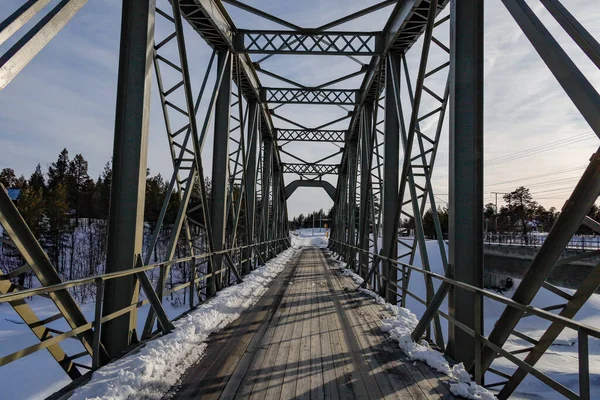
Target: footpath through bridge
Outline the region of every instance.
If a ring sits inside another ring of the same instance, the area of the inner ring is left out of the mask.
[[[370,398],[375,399],[447,399],[454,398],[449,391],[448,377],[419,362],[410,361],[393,340],[381,331],[381,319],[393,315],[367,295],[355,290],[357,285],[351,278],[342,275],[339,265],[327,257],[327,251],[316,247],[307,247],[300,250],[287,268],[283,270],[260,300],[224,329],[209,338],[207,351],[200,361],[188,369],[180,385],[172,389],[170,394],[181,399],[199,398],[322,399]]]

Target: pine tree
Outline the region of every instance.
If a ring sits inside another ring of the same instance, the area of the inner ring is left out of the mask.
[[[521,186],[514,190],[514,191],[503,196],[503,199],[509,204],[508,208],[510,212],[514,214],[521,220],[522,228],[522,234],[526,236],[528,227],[528,222],[532,220],[538,205],[533,199],[528,188]]]
[[[17,178],[13,169],[11,168],[4,168],[0,173],[0,182],[5,188],[9,188],[14,187],[15,184],[17,180]]]
[[[110,165],[111,164],[107,162],[102,173],[98,179],[96,183],[96,191],[94,205],[95,211],[94,213],[96,218],[107,220],[108,216],[110,197],[110,190],[112,178],[112,170]]]
[[[16,204],[20,213],[32,232],[36,238],[40,237],[42,230],[42,224],[44,208],[44,202],[43,193],[41,188],[37,189],[31,186],[21,191]]]
[[[62,183],[58,183],[53,189],[49,191],[45,204],[45,219],[44,240],[48,254],[58,272],[63,272],[64,268],[60,263],[60,255],[64,247],[65,237],[69,227],[69,217],[68,213],[69,209],[68,205],[66,188]]]
[[[31,176],[29,180],[29,186],[35,190],[44,190],[46,189],[46,185],[45,178],[41,170],[41,165],[38,163],[34,172]]]
[[[78,225],[81,212],[81,206],[80,202],[81,194],[85,186],[89,179],[88,170],[88,163],[81,154],[77,154],[69,165],[67,184],[68,186],[68,199],[71,209],[75,210],[75,214],[76,224]]]
[[[69,157],[68,152],[66,148],[64,148],[59,155],[57,161],[51,164],[48,169],[48,188],[52,189],[56,188],[59,184],[65,184],[69,171]]]
[[[28,186],[28,182],[24,175],[20,175],[15,181],[13,186],[16,188],[21,189],[26,189]]]
[[[146,183],[145,204],[144,217],[145,221],[150,222],[153,228],[158,219],[166,193],[166,185],[160,173],[153,177],[148,177]]]

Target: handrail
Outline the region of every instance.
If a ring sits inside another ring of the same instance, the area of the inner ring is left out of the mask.
[[[371,252],[365,250],[360,248],[343,243],[333,239],[329,240],[340,244],[346,247],[354,249],[388,262],[395,265],[401,265],[412,270],[425,274],[452,285],[466,290],[484,295],[484,296],[518,309],[522,311],[527,312],[552,322],[556,322],[564,326],[575,330],[584,329],[590,333],[590,336],[600,339],[600,330],[589,325],[583,324],[560,316],[533,306],[522,304],[493,292],[464,283],[412,265]],[[388,278],[381,276],[385,279]]]
[[[56,344],[90,330],[94,330],[94,341],[92,359],[92,369],[96,370],[100,366],[99,357],[101,347],[99,331],[102,324],[118,317],[132,310],[147,304],[152,302],[148,298],[140,300],[110,314],[102,316],[101,312],[102,292],[105,281],[131,275],[143,273],[149,270],[183,262],[207,258],[217,254],[222,254],[282,242],[289,241],[286,236],[268,241],[235,247],[198,255],[185,257],[174,260],[133,268],[129,270],[103,274],[44,287],[21,290],[0,296],[0,304],[20,300],[37,295],[43,295],[57,291],[88,284],[96,284],[97,291],[96,296],[96,312],[93,320],[70,330],[48,338],[37,343],[0,357],[0,367],[22,358],[28,355]],[[212,276],[223,273],[229,268],[225,266],[216,271],[196,277],[165,292],[163,297],[167,295],[188,287],[196,283],[207,279]],[[237,261],[238,265],[249,259],[243,258]],[[190,310],[186,310],[174,318],[178,318]],[[194,308],[190,302],[190,309],[196,308],[199,304]]]
[[[589,345],[589,336],[600,339],[600,329],[557,315],[545,310],[529,305],[522,304],[493,292],[464,283],[430,271],[378,254],[366,250],[334,239],[329,241],[373,257],[373,268],[377,267],[378,259],[387,261],[397,269],[401,270],[400,266],[435,278],[449,285],[480,294],[488,298],[560,325],[564,328],[570,328],[577,332],[578,338],[579,395],[559,382],[517,357],[513,354],[492,342],[487,338],[438,309],[425,320],[419,321],[419,325],[429,325],[434,314],[441,316],[469,335],[474,337],[482,346],[486,346],[518,367],[524,370],[567,398],[575,400],[590,398]],[[428,306],[427,302],[405,288],[400,287],[394,282],[381,274],[377,275],[392,284],[397,289],[386,288],[398,295],[402,295],[398,290],[403,291],[423,304]],[[485,386],[487,387],[498,386],[506,382],[500,382]],[[481,365],[473,365],[473,368],[481,370]],[[491,374],[496,372],[490,368]]]
[[[194,260],[204,259],[215,255],[228,253],[280,241],[287,238],[273,239],[275,240],[257,243],[250,245],[238,246],[238,247],[216,251],[199,255],[184,257],[177,259],[134,268],[124,271],[113,272],[75,280],[63,282],[59,284],[36,288],[27,289],[2,295],[0,295],[0,304],[12,301],[20,300],[37,295],[46,294],[70,288],[93,283],[98,279],[105,281],[144,272],[152,269]]]

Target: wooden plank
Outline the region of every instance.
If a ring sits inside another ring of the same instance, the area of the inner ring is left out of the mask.
[[[307,282],[307,287],[305,300],[302,305],[300,313],[302,316],[302,331],[300,344],[299,363],[297,377],[295,397],[301,400],[310,398],[310,359],[311,355],[310,348],[311,343],[310,336],[310,330],[311,322],[310,313],[311,299],[314,292],[311,277],[311,267],[310,248],[307,252],[308,256],[303,263],[302,276]]]
[[[319,303],[320,304],[319,313],[317,317],[319,324],[319,337],[321,346],[323,377],[324,383],[325,399],[339,399],[340,397],[338,386],[338,378],[336,374],[336,366],[333,357],[338,355],[333,352],[332,344],[330,340],[328,318],[333,311],[333,304],[331,300],[331,293],[328,291],[323,291],[322,297]],[[325,281],[321,280],[322,285],[326,285]]]
[[[358,367],[361,378],[364,384],[369,398],[380,399],[384,397],[382,392],[374,376],[372,375],[370,367],[362,351],[361,345],[358,340],[353,331],[351,322],[349,321],[346,309],[351,308],[353,304],[348,304],[343,296],[342,291],[338,290],[338,295],[333,286],[333,277],[327,271],[323,271],[323,274],[326,278],[329,290],[334,293],[333,297],[337,312],[341,319],[344,335],[348,340],[354,361]],[[325,268],[325,260],[321,253],[323,270]]]
[[[258,381],[262,366],[267,354],[268,346],[265,344],[270,342],[273,336],[278,320],[278,318],[282,315],[276,310],[271,321],[269,321],[265,332],[259,342],[257,341],[258,346],[254,350],[252,353],[248,354],[250,361],[247,369],[239,371],[239,374],[243,374],[243,378],[240,383],[238,391],[235,396],[235,398],[243,399],[248,398],[252,395],[254,384]],[[300,253],[299,259],[302,255]]]
[[[429,367],[419,362],[411,362],[405,355],[400,353],[403,359],[398,359],[398,352],[397,343],[393,342],[389,337],[381,332],[381,322],[379,314],[386,311],[371,298],[358,292],[354,292],[355,296],[363,298],[363,308],[365,312],[364,317],[370,327],[372,332],[375,337],[379,337],[383,346],[383,350],[390,353],[390,357],[396,354],[396,359],[393,363],[398,372],[394,375],[403,379],[404,383],[413,396],[417,398],[437,399],[441,398],[454,398],[441,382],[442,379],[435,379],[435,374]],[[347,284],[354,282],[349,278],[336,274],[337,278]],[[422,368],[429,371],[429,377],[434,377],[433,381],[429,379],[423,374]],[[423,365],[419,369],[419,364]]]
[[[428,399],[435,398],[429,393],[432,388],[426,386],[424,389],[422,383],[425,379],[420,372],[407,357],[399,349],[395,343],[389,343],[384,336],[381,341],[383,348],[388,354],[396,370],[395,376],[401,379],[410,395],[417,399]],[[361,300],[366,302],[370,299],[365,295],[359,294],[359,292],[355,292],[355,295],[365,297]],[[348,279],[350,278],[342,277],[340,274],[340,279]],[[367,321],[371,322],[367,315]]]
[[[244,378],[246,374],[250,369],[252,363],[255,359],[255,355],[258,350],[272,318],[268,314],[260,319],[253,321],[253,325],[259,324],[255,334],[252,336],[244,336],[244,340],[237,343],[231,343],[230,347],[237,347],[239,350],[235,352],[233,362],[238,362],[231,374],[221,394],[221,398],[233,398],[240,389]],[[293,277],[294,272],[297,267],[298,258],[290,261],[290,268],[285,276],[284,280],[287,284]],[[261,309],[265,306],[260,302],[268,296],[264,296],[253,308]],[[286,284],[285,289],[281,294],[279,301],[282,301],[288,286]],[[201,386],[207,384],[199,380],[197,384]],[[256,313],[257,318],[261,318],[260,314]],[[274,316],[274,310],[271,308],[272,315]],[[243,342],[249,339],[250,337],[250,342]]]
[[[294,281],[294,285],[296,289],[295,293],[297,297],[296,308],[294,312],[292,335],[290,342],[290,350],[288,356],[284,374],[284,378],[280,398],[285,399],[289,399],[294,397],[296,392],[296,381],[298,373],[298,367],[300,352],[302,332],[302,311],[307,298],[308,280],[303,276],[305,275],[304,258],[299,262]],[[304,249],[303,256],[306,251]]]
[[[310,326],[311,352],[311,367],[310,372],[311,390],[310,399],[323,400],[325,397],[325,392],[321,351],[321,346],[319,322],[319,315],[320,302],[324,294],[323,292],[328,292],[323,282],[322,273],[319,269],[317,260],[315,256],[319,254],[318,250],[313,250],[313,255],[311,259],[312,264],[310,269],[313,277],[312,282],[313,295],[311,298],[311,322]],[[328,397],[331,397],[329,392]]]
[[[333,310],[327,317],[327,322],[329,330],[329,337],[333,352],[336,355],[334,359],[338,391],[342,399],[354,397],[366,397],[366,389],[363,382],[359,379],[360,375],[358,371],[358,367],[353,363],[350,349],[343,332],[340,319],[332,299],[332,295],[330,292],[329,296]]]
[[[184,381],[188,388],[175,393],[175,398],[226,398],[285,399],[290,398],[339,399],[354,398],[427,399],[452,398],[444,384],[444,378],[424,364],[413,365],[389,337],[381,331],[381,316],[391,314],[363,293],[346,290],[356,286],[350,279],[329,268],[321,250],[316,248],[307,248],[300,251],[290,271],[276,278],[272,286],[251,310],[210,338],[207,353],[199,365],[189,369]]]
[[[361,346],[365,358],[369,364],[372,374],[375,378],[383,394],[383,398],[390,399],[403,398],[410,399],[412,397],[406,389],[405,385],[393,378],[394,371],[384,362],[378,357],[377,352],[381,351],[376,340],[372,340],[370,328],[362,318],[363,299],[354,297],[353,293],[347,292],[345,294],[337,277],[333,277],[332,281],[334,289],[344,293],[348,304],[353,304],[353,307],[348,307],[346,312],[351,323],[355,334]],[[391,384],[393,380],[396,385]]]
[[[442,374],[435,372],[427,365],[419,361],[411,361],[406,355],[401,354],[402,358],[394,360],[394,364],[402,371],[403,369],[405,376],[400,372],[398,376],[410,377],[415,382],[411,386],[418,387],[421,396],[427,396],[421,398],[439,398],[440,396],[445,399],[454,397],[442,383],[442,381],[446,382],[450,379]],[[380,332],[381,342],[385,351],[391,354],[397,354],[398,344],[387,335],[381,331],[381,322],[378,313],[380,306],[373,303],[374,312],[367,316],[367,320],[371,324],[371,328],[376,332]],[[428,376],[423,373],[424,371],[429,371]],[[405,384],[410,384],[404,379]]]
[[[261,347],[267,349],[264,359],[255,379],[254,385],[252,389],[251,399],[259,399],[268,398],[266,395],[269,388],[269,383],[273,375],[278,373],[275,369],[280,348],[285,329],[285,322],[290,311],[290,303],[292,298],[289,294],[289,282],[280,305],[268,329],[272,331],[271,336],[267,333]]]
[[[281,395],[285,371],[289,354],[291,350],[291,341],[293,336],[295,313],[300,300],[298,296],[299,295],[298,286],[295,282],[295,277],[289,281],[285,299],[287,311],[279,323],[280,327],[283,331],[278,350],[274,366],[268,383],[268,387],[265,398],[270,399],[279,399]]]

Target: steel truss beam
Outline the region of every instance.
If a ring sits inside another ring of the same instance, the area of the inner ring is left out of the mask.
[[[600,138],[600,119],[597,112],[600,108],[600,95],[567,54],[560,46],[540,20],[523,0],[502,0],[505,6],[557,80],[594,132]],[[582,48],[593,61],[600,62],[599,45],[582,27],[578,27],[578,32],[574,32],[571,28],[567,32],[574,37]],[[546,2],[547,6],[554,5],[559,2]],[[555,8],[555,16],[559,8]]]
[[[319,187],[323,188],[332,200],[335,201],[336,194],[335,187],[331,183],[321,180],[303,179],[301,180],[295,180],[290,183],[286,186],[284,191],[286,200],[294,193],[297,188],[302,187]]]
[[[342,130],[311,130],[289,129],[284,129],[279,128],[275,129],[276,135],[278,141],[295,141],[318,142],[337,142],[339,143],[344,142],[344,136],[346,131]]]
[[[449,249],[449,257],[450,273],[453,278],[478,288],[483,288],[483,214],[481,208],[483,201],[483,120],[484,53],[483,49],[484,33],[483,29],[484,11],[483,2],[476,0],[462,0],[453,5],[450,21],[451,25],[450,51],[450,120]],[[448,310],[451,317],[473,330],[476,335],[483,335],[483,300],[480,294],[452,287],[449,294]],[[483,376],[480,368],[481,344],[479,340],[454,324],[449,324],[448,352],[450,356],[468,366],[474,366],[474,378],[477,383],[483,383]],[[469,25],[463,22],[470,21]]]
[[[356,90],[334,89],[306,89],[284,88],[265,88],[261,90],[261,101],[268,103],[304,104],[319,104],[342,105],[354,105],[356,100]]]
[[[258,128],[258,116],[257,101],[251,101],[249,105],[248,144],[249,148],[246,167],[243,172],[245,177],[245,183],[244,187],[245,193],[245,201],[246,207],[245,211],[246,223],[246,245],[250,245],[256,242],[254,237],[258,238],[255,231],[256,213],[257,182],[258,176],[257,164],[259,160],[257,158],[259,137],[257,132]],[[248,248],[244,253],[243,273],[246,274],[252,270],[254,265],[252,248]]]
[[[50,11],[26,34],[19,40],[4,54],[0,58],[0,91],[6,87],[18,74],[64,27],[79,10],[86,4],[88,0],[62,0]],[[7,39],[30,19],[37,14],[42,7],[49,2],[45,1],[34,2],[29,1],[0,24],[0,44]]]
[[[201,227],[206,233],[204,241],[209,252],[213,251],[214,245],[208,213],[208,204],[201,156],[201,152],[211,118],[218,91],[223,81],[223,68],[218,69],[215,87],[210,100],[209,114],[205,118],[201,133],[199,131],[195,116],[207,82],[213,59],[212,57],[195,106],[193,101],[181,14],[178,0],[173,0],[172,5],[172,17],[157,8],[158,13],[173,24],[174,32],[155,46],[154,62],[168,138],[170,144],[174,170],[170,185],[151,244],[152,248],[156,243],[163,219],[168,206],[175,182],[180,196],[179,208],[168,244],[167,262],[174,258],[181,231],[184,228],[188,250],[193,257],[195,242],[191,235],[189,224],[194,219],[188,218],[188,207],[195,185],[198,184],[200,193],[202,217]],[[178,73],[180,77],[172,87],[164,88],[160,65],[165,65]],[[161,268],[156,290],[158,297],[162,298],[171,266]],[[176,43],[178,60],[169,60],[166,54],[161,56],[161,50],[173,39]],[[144,338],[152,333],[156,315],[151,309],[147,317],[143,333]],[[171,117],[173,112],[185,120],[183,127],[174,130],[171,125]],[[207,296],[213,295],[211,289],[214,282],[207,279]],[[213,270],[213,257],[208,262],[208,272]],[[179,173],[187,170],[187,178],[181,179]],[[190,303],[193,307],[192,294],[194,288],[190,287]],[[197,276],[197,270],[190,275]],[[150,262],[148,254],[146,263]],[[183,94],[178,89],[182,88]]]
[[[235,38],[235,47],[237,51],[264,54],[310,54],[333,55],[373,55],[379,53],[381,46],[381,38],[380,33],[352,32],[333,32],[313,33],[282,31],[239,30]]]
[[[232,61],[227,52],[218,52],[218,62],[224,73],[215,104],[215,114],[213,146],[211,192],[210,219],[212,230],[214,250],[219,251],[224,248],[225,241],[228,197],[229,169],[229,153],[228,146],[230,130],[229,126],[230,114],[230,100],[232,73]],[[208,284],[210,290],[214,290],[213,294],[223,286],[223,273],[220,282],[212,278]],[[221,270],[223,257],[220,253],[214,257],[212,265],[213,271]]]
[[[108,228],[106,272],[116,272],[135,268],[136,257],[142,253],[143,225],[148,139],[153,48],[155,4],[153,0],[145,0],[137,2],[125,2],[123,6],[116,117]],[[133,342],[137,340],[136,328],[137,310],[133,309],[121,316],[104,324],[102,331],[102,341],[111,357],[116,357]],[[104,297],[103,315],[108,315],[129,306],[137,301],[139,292],[139,282],[131,275],[106,282]]]
[[[36,15],[42,9],[51,1],[49,0],[28,0],[20,7],[8,17],[0,23],[0,45],[1,45]]]
[[[435,211],[435,204],[430,179],[438,143],[439,135],[443,121],[445,106],[441,107],[435,112],[430,112],[421,117],[419,113],[422,93],[427,89],[424,83],[426,77],[432,75],[427,73],[427,62],[429,55],[430,44],[433,40],[434,19],[437,14],[437,2],[432,2],[429,6],[428,15],[422,52],[414,99],[407,73],[407,82],[412,106],[410,122],[406,131],[399,93],[398,79],[400,72],[397,57],[390,56],[386,73],[390,78],[388,83],[394,86],[394,99],[393,104],[401,130],[401,137],[404,150],[402,173],[400,179],[400,185],[395,204],[395,216],[393,220],[394,226],[386,227],[392,232],[397,232],[401,216],[414,217],[415,231],[415,237],[412,244],[398,240],[395,233],[388,236],[389,242],[383,242],[383,253],[388,257],[401,257],[410,256],[409,265],[413,262],[417,249],[421,255],[422,267],[426,270],[430,270],[422,223],[422,217],[425,211],[425,201],[429,200]],[[435,138],[429,138],[419,127],[419,122],[434,115],[439,117]],[[444,349],[443,338],[439,319],[436,315],[434,319],[434,329],[436,343]],[[410,275],[410,271],[403,271],[402,278],[402,305],[405,305]],[[430,277],[424,275],[427,291],[426,304],[431,303],[433,296],[433,284]],[[437,236],[445,268],[445,249],[438,220],[436,224]],[[407,248],[405,253],[397,254],[398,242]],[[413,145],[416,141],[420,153],[413,157]],[[366,280],[367,282],[379,263],[374,263]],[[402,209],[406,205],[412,205],[412,214]],[[424,182],[419,184],[414,179],[419,176],[424,178]],[[433,147],[426,146],[423,142],[425,138]],[[432,71],[439,71],[444,68],[436,68]],[[422,190],[422,194],[417,193],[417,189]],[[434,221],[438,215],[434,212]],[[447,101],[440,97],[441,102]],[[418,168],[417,173],[413,170]]]
[[[335,164],[310,164],[288,163],[282,163],[282,173],[294,173],[304,175],[317,175],[321,176],[327,174],[337,174],[339,165]]]
[[[9,197],[4,187],[0,183],[0,223],[11,239],[13,244],[23,258],[29,270],[33,272],[43,286],[49,286],[61,283],[61,279],[44,251],[23,219],[12,201]],[[58,309],[58,315],[43,320],[47,322],[41,322],[25,301],[17,301],[9,303],[41,342],[47,340],[53,336],[45,325],[59,318],[64,318],[70,327],[74,329],[87,324],[87,320],[68,291],[66,289],[50,293],[50,298]],[[74,358],[67,355],[60,345],[56,344],[48,347],[48,351],[70,378],[75,379],[82,375],[73,362]],[[93,334],[90,330],[79,337],[87,354],[93,355]],[[16,289],[8,280],[0,279],[0,293],[5,294]],[[108,358],[106,353],[102,347],[101,359],[106,362]]]

